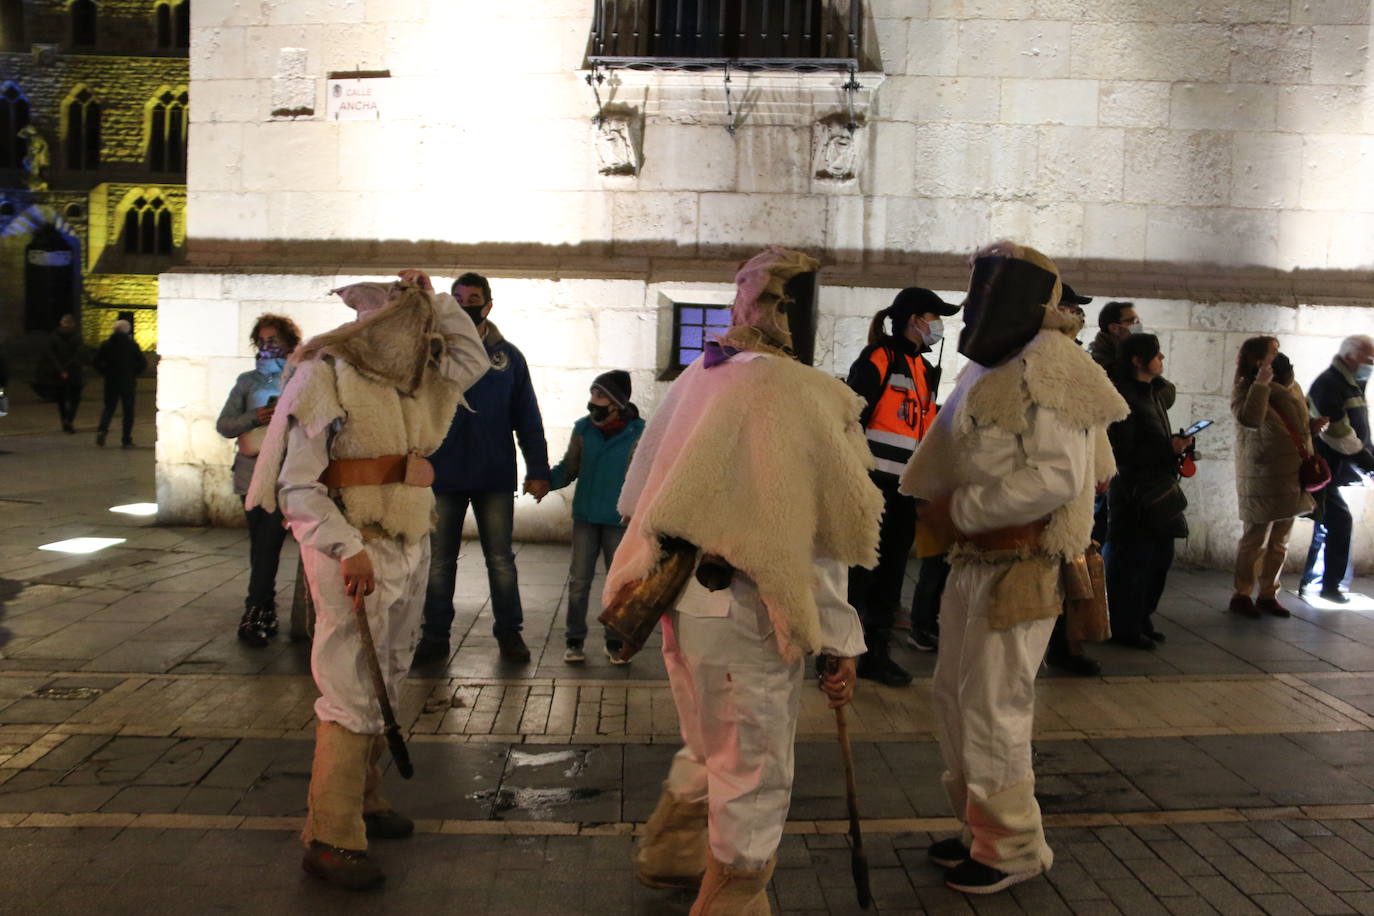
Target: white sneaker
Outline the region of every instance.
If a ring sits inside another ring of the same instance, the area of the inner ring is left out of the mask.
[[[563,661],[570,664],[583,662],[585,658],[582,641],[568,643],[563,656]]]
[[[613,646],[608,643],[605,648],[607,657],[612,664],[618,666],[630,664],[630,659],[620,659],[617,654],[622,649],[620,645]]]

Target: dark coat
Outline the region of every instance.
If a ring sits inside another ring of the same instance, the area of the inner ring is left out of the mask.
[[[1119,475],[1113,480],[1110,491],[1110,541],[1129,540],[1140,535],[1178,538],[1187,536],[1186,516],[1180,515],[1161,529],[1153,529],[1144,522],[1145,501],[1149,495],[1178,480],[1178,465],[1171,441],[1174,434],[1167,411],[1174,401],[1174,386],[1162,378],[1157,378],[1147,384],[1133,380],[1118,384],[1118,388],[1130,408],[1130,416],[1108,427],[1108,433]]]
[[[59,329],[54,331],[45,343],[35,370],[35,387],[55,388],[59,383],[80,387],[83,383],[83,368],[89,356],[78,328],[67,330]]]
[[[1364,448],[1352,455],[1345,455],[1332,448],[1319,437],[1315,449],[1327,460],[1332,472],[1332,484],[1342,487],[1362,480],[1360,471],[1374,472],[1374,451],[1371,447],[1368,407],[1365,402],[1365,384],[1358,382],[1340,359],[1336,357],[1330,367],[1323,371],[1309,388],[1308,397],[1318,415],[1326,417],[1331,421],[1325,434],[1338,439],[1353,433]]]
[[[504,338],[489,320],[483,325],[483,342],[493,367],[464,394],[470,410],[459,406],[443,444],[429,457],[435,469],[434,490],[441,492],[514,492],[517,486],[515,436],[525,460],[527,479],[549,480],[550,471],[542,419],[524,355]]]
[[[133,385],[137,379],[147,368],[147,359],[131,335],[115,332],[101,344],[92,363],[93,367],[103,376],[107,388],[122,389]]]

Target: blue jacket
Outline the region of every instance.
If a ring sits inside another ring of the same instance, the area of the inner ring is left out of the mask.
[[[580,478],[573,500],[573,518],[578,521],[609,525],[621,525],[621,517],[616,507],[624,482],[632,452],[645,427],[645,421],[639,417],[636,409],[631,405],[626,427],[608,438],[585,415],[575,423],[567,452],[562,461],[551,471],[551,489],[560,489]]]
[[[476,491],[516,491],[517,485],[514,433],[526,463],[526,477],[546,481],[550,475],[546,443],[541,415],[525,358],[517,348],[505,340],[492,322],[486,321],[482,338],[493,367],[464,394],[471,411],[459,406],[445,440],[430,457],[435,469],[435,492]]]

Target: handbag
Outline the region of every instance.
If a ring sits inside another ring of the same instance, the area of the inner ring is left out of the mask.
[[[1274,412],[1284,426],[1301,458],[1301,462],[1298,472],[1299,483],[1303,490],[1310,493],[1323,489],[1331,480],[1332,474],[1328,463],[1322,456],[1309,452],[1302,437],[1298,434],[1282,411],[1275,407]]]
[[[1108,603],[1105,582],[1105,565],[1096,541],[1089,544],[1083,555],[1063,564],[1063,578],[1066,598],[1064,607],[1066,635],[1069,640],[1079,642],[1100,642],[1109,639],[1111,635]]]

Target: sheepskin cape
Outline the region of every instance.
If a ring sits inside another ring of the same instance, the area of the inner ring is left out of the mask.
[[[724,558],[755,582],[775,630],[779,651],[789,660],[820,649],[820,623],[814,592],[814,562],[817,555],[868,568],[876,564],[882,496],[868,474],[873,462],[858,420],[864,402],[842,383],[820,371],[783,357],[748,351],[707,370],[699,358],[676,381],[649,422],[629,468],[618,507],[631,521],[607,576],[604,594],[609,601],[626,584],[650,574],[662,557],[658,539],[673,535]]]
[[[316,338],[302,348],[304,356],[287,382],[268,429],[245,504],[273,511],[277,508],[277,479],[286,454],[288,419],[293,418],[313,438],[335,425],[329,448],[330,459],[354,459],[406,454],[429,455],[442,443],[462,396],[463,386],[445,377],[436,364],[444,344],[430,300],[421,297],[392,303],[373,316]],[[435,496],[430,488],[396,483],[341,488],[335,495],[348,522],[368,537],[389,537],[415,544],[431,531]]]
[[[1018,436],[1028,432],[1030,407],[1039,406],[1054,410],[1066,424],[1088,431],[1093,472],[1077,496],[1053,512],[1033,552],[981,551],[966,544],[951,550],[951,560],[1002,563],[1009,567],[989,613],[994,628],[1058,614],[1060,605],[1058,588],[1059,562],[1080,556],[1091,541],[1095,484],[1112,478],[1116,469],[1105,427],[1129,414],[1127,406],[1103,370],[1060,329],[1044,328],[1014,357],[988,370],[971,363],[961,375],[956,390],[907,465],[901,479],[900,492],[930,500],[957,488],[961,482],[959,457],[975,447],[972,433],[980,426],[996,426]]]

